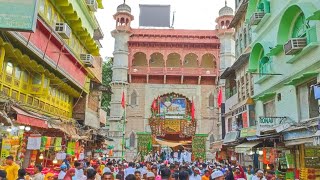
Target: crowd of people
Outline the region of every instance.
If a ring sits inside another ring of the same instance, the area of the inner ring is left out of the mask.
[[[111,160],[110,159],[103,161],[98,159],[90,160],[87,158],[81,161],[76,161],[71,164],[69,156],[65,159],[60,167],[60,172],[57,176],[52,173],[42,174],[42,165],[36,165],[34,169],[34,175],[28,175],[25,169],[20,169],[18,165],[13,160],[13,156],[8,156],[6,159],[6,166],[2,166],[0,172],[0,180],[224,180],[275,180],[276,178],[272,172],[265,173],[263,170],[253,170],[252,165],[245,168],[238,164],[232,165],[228,163],[215,163],[209,162],[205,163],[195,162],[177,162],[171,163],[167,160],[163,161],[159,161],[131,162]]]

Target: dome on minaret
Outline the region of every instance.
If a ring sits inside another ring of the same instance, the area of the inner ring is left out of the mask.
[[[233,15],[234,13],[233,9],[231,7],[227,6],[227,1],[225,1],[225,6],[219,10],[219,16]]]
[[[126,12],[131,13],[131,7],[124,3],[120,5],[117,7],[117,12]]]

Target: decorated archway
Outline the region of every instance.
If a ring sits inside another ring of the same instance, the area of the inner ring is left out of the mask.
[[[174,93],[169,93],[161,96],[153,100],[151,108],[152,115],[149,119],[149,123],[151,128],[152,135],[156,138],[162,141],[180,142],[181,146],[191,140],[195,133],[196,129],[196,121],[194,117],[194,106],[192,101],[186,97],[180,94]],[[179,145],[179,143],[175,144]]]

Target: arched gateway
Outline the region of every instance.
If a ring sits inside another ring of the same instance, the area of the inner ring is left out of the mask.
[[[197,121],[195,118],[195,107],[193,101],[186,97],[180,94],[174,93],[169,93],[160,96],[154,99],[150,108],[150,110],[152,115],[149,119],[149,123],[151,130],[151,134],[145,133],[138,133],[138,153],[144,158],[148,153],[153,152],[164,152],[167,157],[169,157],[169,153],[185,150],[192,153],[192,159],[205,159],[205,154],[206,136],[196,135]],[[168,150],[169,151],[164,151],[164,149]]]

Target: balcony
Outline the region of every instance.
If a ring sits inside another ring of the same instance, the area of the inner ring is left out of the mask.
[[[207,68],[191,68],[171,67],[166,67],[168,68],[160,67],[144,67],[134,66],[130,68],[129,69],[129,74],[132,75],[162,75],[181,76],[207,76],[211,77],[213,76],[217,76],[217,69]]]

